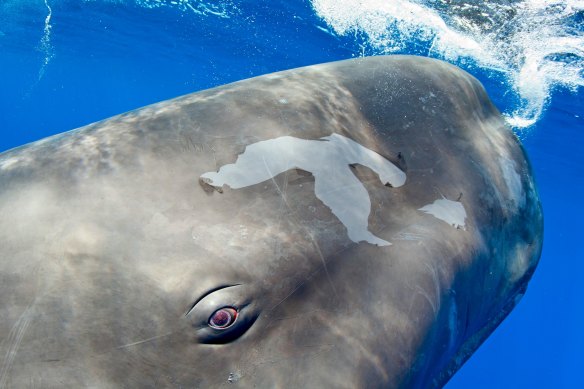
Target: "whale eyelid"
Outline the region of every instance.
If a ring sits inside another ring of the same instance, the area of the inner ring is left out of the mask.
[[[211,289],[210,289],[204,293],[193,303],[189,309],[185,314],[186,317],[194,308],[199,302],[209,295],[217,291],[231,287],[233,287],[241,285],[241,284],[237,283],[239,284],[227,284],[218,286]]]

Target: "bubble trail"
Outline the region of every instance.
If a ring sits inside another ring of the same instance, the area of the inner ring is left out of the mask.
[[[43,35],[40,42],[40,49],[44,55],[43,62],[39,71],[37,82],[41,80],[44,75],[46,68],[51,60],[54,56],[54,49],[51,43],[51,31],[52,27],[51,23],[52,13],[52,9],[49,4],[48,0],[44,0],[44,2],[48,12],[45,21],[44,26]]]

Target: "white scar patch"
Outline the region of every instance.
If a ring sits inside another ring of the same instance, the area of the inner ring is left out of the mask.
[[[233,189],[237,189],[257,184],[268,180],[290,169],[299,169],[312,173],[315,181],[315,194],[347,228],[349,238],[355,242],[363,241],[380,246],[390,245],[390,243],[373,235],[368,229],[368,219],[371,208],[371,202],[366,189],[350,169],[350,165],[359,164],[369,168],[378,174],[382,183],[394,187],[402,186],[406,179],[405,173],[379,154],[342,135],[334,134],[315,140],[307,140],[289,136],[285,136],[248,145],[243,153],[239,155],[235,163],[222,166],[218,172],[206,172],[201,177],[201,181],[218,188],[227,185]]]
[[[443,221],[456,228],[466,229],[465,228],[466,210],[461,202],[444,199],[437,199],[433,203],[420,208],[419,210],[431,215]]]

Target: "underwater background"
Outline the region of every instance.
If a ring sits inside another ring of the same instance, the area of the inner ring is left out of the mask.
[[[544,209],[545,235],[543,256],[523,300],[445,387],[450,388],[584,388],[584,223],[584,0],[499,0],[481,1],[437,0],[37,0],[0,0],[0,152],[5,150],[163,100],[245,78],[296,67],[362,56],[398,53],[437,57],[462,67],[483,82],[489,94],[524,145],[532,163]]]

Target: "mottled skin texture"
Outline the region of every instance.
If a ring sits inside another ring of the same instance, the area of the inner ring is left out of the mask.
[[[525,153],[475,79],[449,64],[429,59],[396,56],[359,59],[308,67],[247,80],[150,106],[4,153],[0,161],[0,387],[300,387],[430,387],[443,385],[519,301],[539,259],[542,241],[542,213]],[[372,206],[368,229],[393,245],[382,247],[349,241],[345,226],[315,197],[313,176],[294,169],[261,184],[221,193],[199,182],[200,175],[232,162],[252,143],[287,135],[314,140],[335,132],[349,138],[391,160],[407,174],[406,184],[398,188],[385,187],[371,170],[358,165],[352,168],[368,190]],[[418,209],[442,197],[462,202],[467,214],[465,229],[458,229]],[[242,310],[228,338],[205,327],[208,316],[225,305]],[[195,302],[212,289],[239,284],[210,293],[187,314]]]

